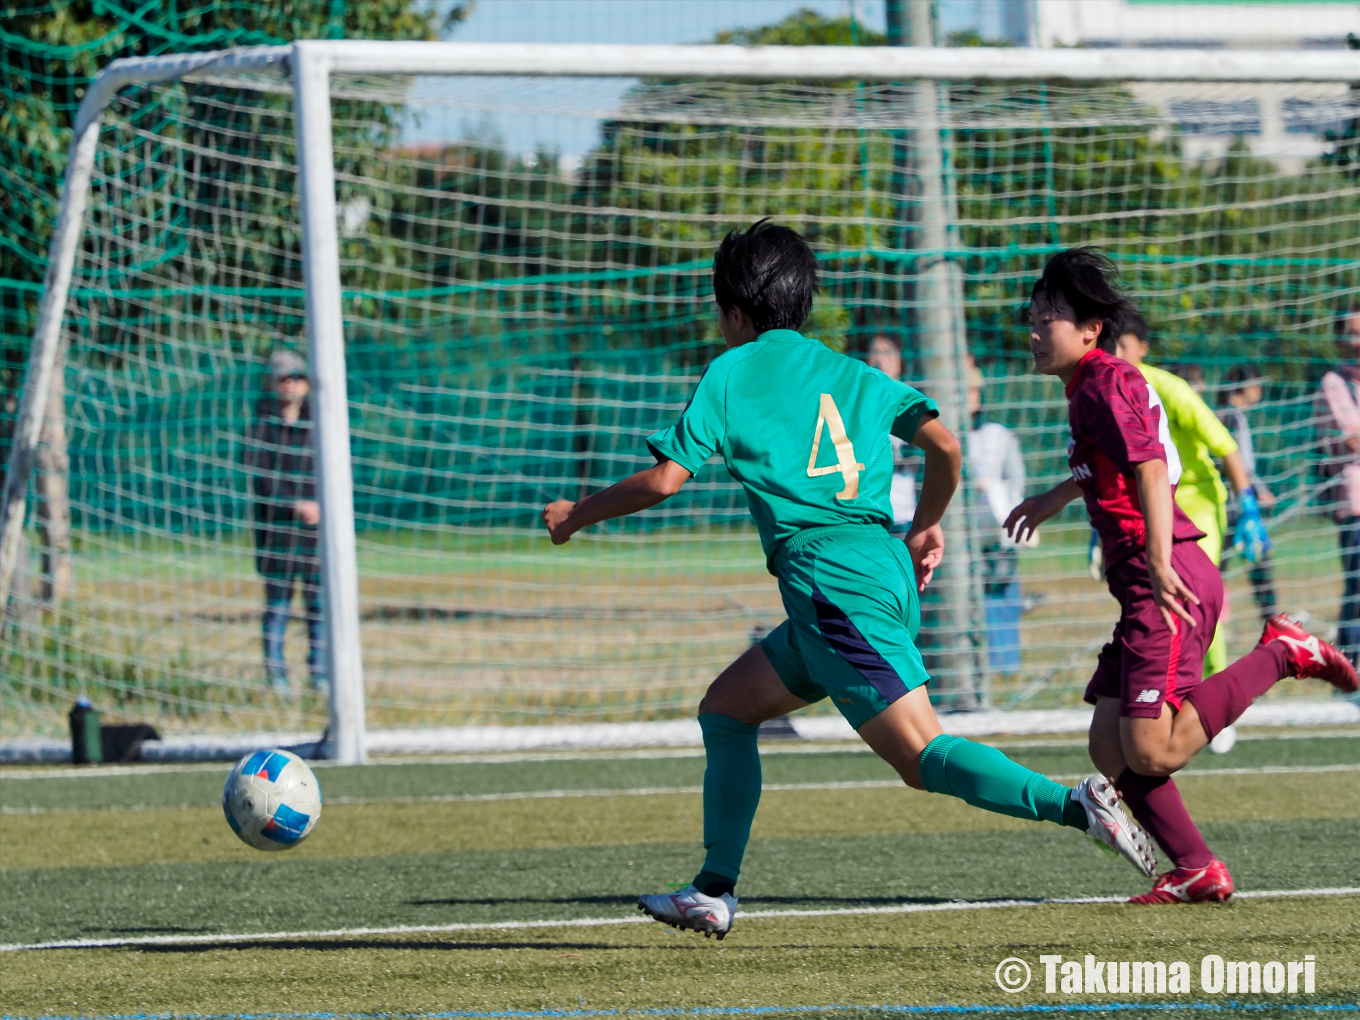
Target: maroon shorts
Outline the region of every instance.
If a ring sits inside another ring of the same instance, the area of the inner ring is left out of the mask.
[[[1110,642],[1100,652],[1097,667],[1085,693],[1085,700],[1093,705],[1098,697],[1120,698],[1122,717],[1158,718],[1164,702],[1179,711],[1184,696],[1202,680],[1204,657],[1214,635],[1224,600],[1221,573],[1194,540],[1174,543],[1171,563],[1182,580],[1200,599],[1200,605],[1185,605],[1197,625],[1192,628],[1179,620],[1175,633],[1167,626],[1153,600],[1144,550],[1113,566],[1107,574],[1108,588],[1120,603],[1122,612]]]

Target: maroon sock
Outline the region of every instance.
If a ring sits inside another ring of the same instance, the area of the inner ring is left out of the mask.
[[[1198,869],[1207,866],[1214,858],[1184,805],[1177,787],[1170,776],[1142,776],[1127,768],[1115,779],[1115,786],[1136,819],[1156,840],[1177,868]]]
[[[1261,646],[1199,684],[1186,695],[1185,700],[1193,704],[1207,737],[1211,740],[1221,731],[1240,717],[1255,699],[1265,693],[1277,682],[1294,672],[1282,642],[1274,641]]]

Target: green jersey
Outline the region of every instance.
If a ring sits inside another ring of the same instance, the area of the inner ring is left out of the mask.
[[[743,485],[769,563],[782,544],[803,529],[842,525],[893,525],[890,497],[893,463],[890,434],[910,443],[923,416],[938,414],[936,404],[916,390],[793,330],[770,330],[748,343],[723,353],[709,365],[677,422],[648,438],[648,446],[658,459],[671,459],[694,475],[714,453],[720,453],[728,472]]]

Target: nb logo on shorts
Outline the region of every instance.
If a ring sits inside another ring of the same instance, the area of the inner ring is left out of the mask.
[[[1144,689],[1139,693],[1135,699],[1135,703],[1152,704],[1160,700],[1161,696],[1160,690],[1152,689]]]

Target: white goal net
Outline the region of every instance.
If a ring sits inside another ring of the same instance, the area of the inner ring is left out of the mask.
[[[362,656],[363,718],[370,729],[645,721],[688,717],[709,680],[783,614],[738,486],[714,462],[664,506],[551,547],[537,521],[545,502],[583,495],[651,462],[643,438],[672,421],[718,346],[710,289],[711,254],[724,233],[768,215],[805,233],[821,259],[824,283],[806,332],[856,356],[898,349],[905,378],[942,400],[965,434],[984,421],[1013,430],[1031,493],[1066,475],[1066,414],[1060,383],[1032,374],[1020,313],[1030,283],[1052,252],[1087,242],[1108,248],[1153,328],[1152,358],[1201,386],[1210,406],[1223,407],[1237,365],[1263,375],[1262,401],[1247,407],[1275,550],[1269,583],[1279,608],[1309,613],[1323,631],[1338,621],[1344,577],[1335,534],[1330,437],[1315,409],[1338,315],[1360,305],[1358,96],[1331,64],[1296,81],[1218,80],[1201,60],[1191,81],[1140,80],[1131,70],[1078,81],[1056,64],[992,81],[985,50],[961,54],[952,76],[891,77],[873,62],[857,81],[792,51],[763,53],[766,81],[712,71],[631,76],[333,73],[329,78],[341,337],[307,335],[309,286],[318,301],[317,228],[304,239],[295,92],[281,60],[251,71],[218,64],[152,84],[132,74],[107,105],[61,324],[52,405],[35,468],[0,660],[0,738],[56,735],[79,693],[111,715],[153,722],[165,733],[319,732],[332,715],[326,686],[360,672],[325,649],[337,634]],[[1088,570],[1088,527],[1078,506],[1045,528],[1037,549],[1000,550],[990,497],[969,477],[949,523],[954,567],[927,598],[923,641],[944,707],[1075,707],[1117,612]],[[347,443],[352,465],[354,610],[321,597],[326,559],[348,530],[320,536],[296,504],[314,499],[331,515],[309,437],[348,418],[327,457]],[[318,342],[342,359],[348,401],[326,425],[315,388],[292,423],[276,398],[277,377],[301,371],[281,351],[315,362]],[[1265,581],[1238,557],[1227,560],[1230,651],[1253,644]],[[363,44],[351,43],[344,66],[362,71]],[[970,380],[981,399],[976,421],[966,407]]]

